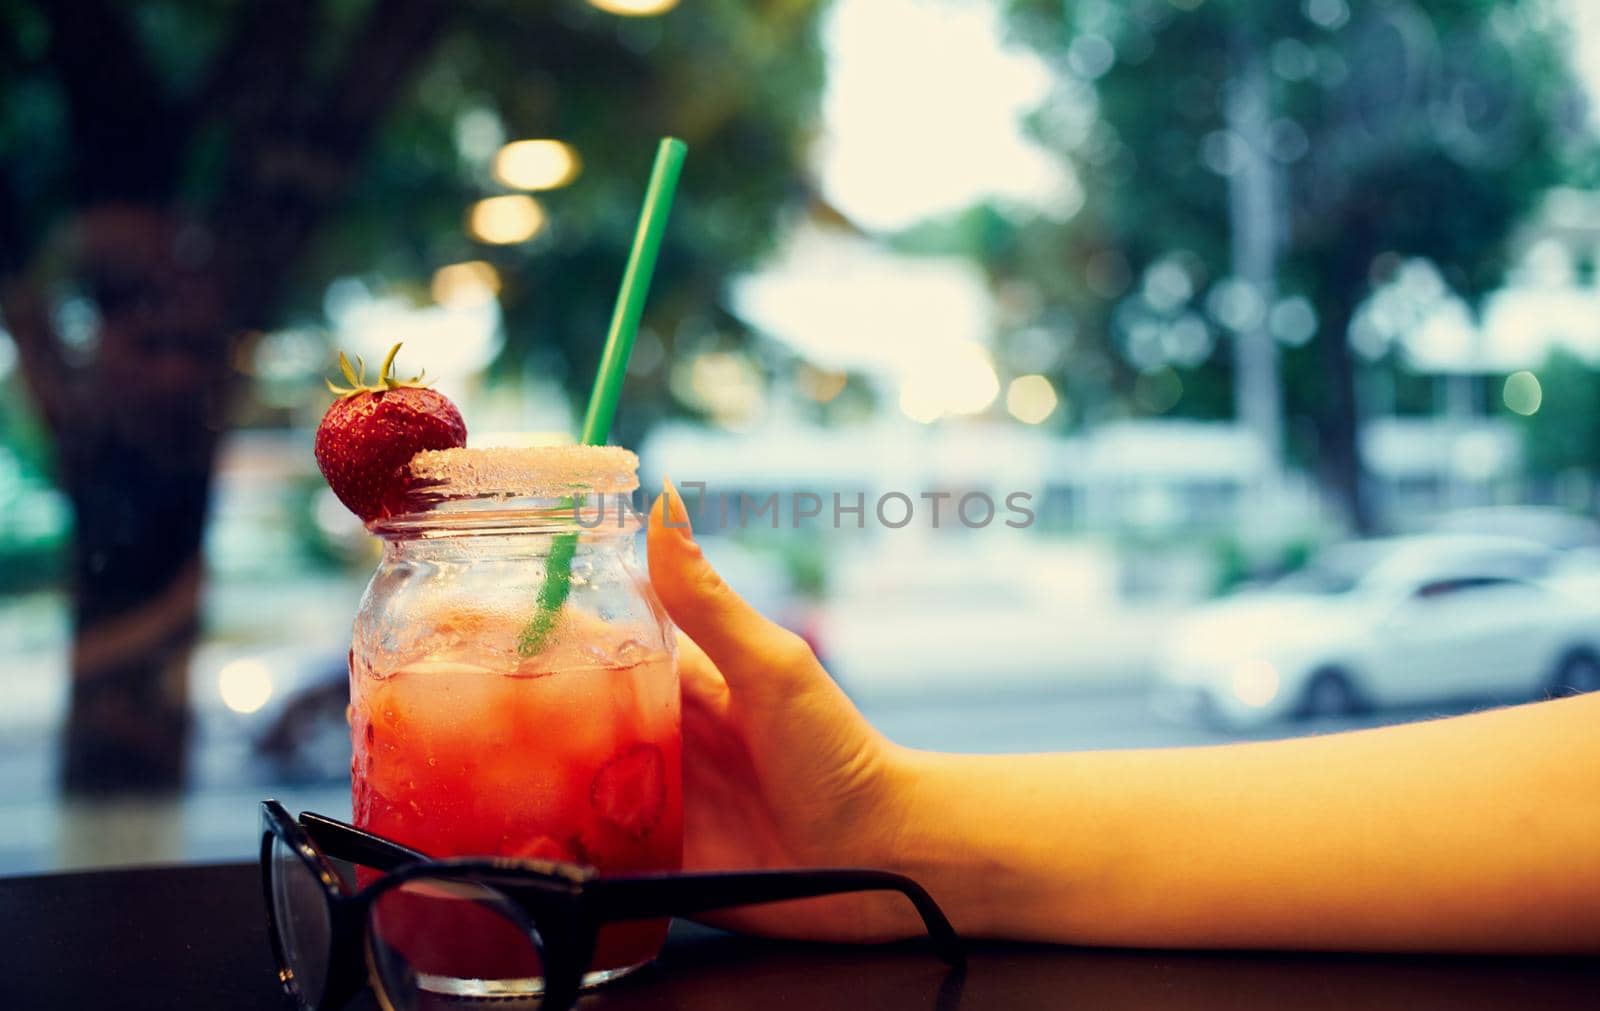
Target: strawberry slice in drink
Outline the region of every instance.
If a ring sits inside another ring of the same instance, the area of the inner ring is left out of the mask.
[[[518,858],[546,861],[571,863],[580,862],[580,848],[574,838],[569,844],[564,844],[546,835],[540,835],[509,849],[507,855]]]
[[[591,787],[591,803],[604,821],[636,838],[646,835],[660,821],[666,797],[666,776],[665,763],[660,749],[653,744],[637,743],[625,749],[609,761],[595,774]]]

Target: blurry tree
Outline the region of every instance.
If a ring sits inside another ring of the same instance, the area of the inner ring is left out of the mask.
[[[616,18],[576,0],[277,0],[227,4],[213,0],[0,0],[0,309],[34,402],[53,436],[55,471],[74,513],[72,693],[62,769],[69,790],[171,787],[182,780],[187,722],[186,669],[199,624],[202,533],[219,437],[240,406],[241,368],[264,330],[317,317],[326,281],[348,273],[420,280],[451,259],[490,256],[506,273],[507,356],[582,388],[591,371],[656,137],[674,132],[694,150],[657,280],[650,318],[669,344],[677,334],[723,338],[732,322],[712,315],[719,281],[766,247],[781,211],[801,189],[796,168],[821,81],[815,31],[818,0],[708,0],[655,19]],[[552,226],[529,245],[486,250],[463,235],[466,205],[493,189],[486,162],[500,138],[558,136],[577,147],[587,168],[578,184],[547,199]],[[647,388],[630,395],[630,411],[660,409],[660,396]]]
[[[1591,364],[1567,350],[1553,352],[1536,372],[1540,390],[1540,401],[1534,413],[1516,418],[1521,431],[1524,462],[1528,473],[1537,480],[1545,481],[1575,472],[1592,473],[1600,456],[1600,376]],[[1493,397],[1499,402],[1501,384],[1496,383]]]
[[[1353,314],[1375,282],[1408,257],[1427,257],[1469,301],[1501,281],[1508,233],[1541,190],[1559,179],[1581,111],[1564,50],[1562,10],[1549,0],[1298,0],[1007,0],[1013,31],[1059,69],[1058,93],[1034,118],[1039,138],[1060,153],[1087,191],[1083,210],[1069,223],[1021,220],[998,270],[1039,286],[1044,304],[1072,317],[1080,339],[1115,348],[1138,373],[1177,368],[1185,388],[1177,412],[1250,418],[1250,396],[1285,401],[1311,424],[1288,435],[1357,530],[1375,525],[1357,448],[1359,361],[1347,337]],[[1274,342],[1282,349],[1283,392],[1237,370],[1273,366]],[[1257,354],[1213,355],[1217,338],[1259,342]]]

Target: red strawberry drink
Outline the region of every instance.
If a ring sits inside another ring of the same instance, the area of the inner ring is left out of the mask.
[[[350,661],[354,823],[435,857],[494,855],[587,864],[603,874],[676,870],[681,866],[683,814],[678,686],[669,629],[635,557],[636,516],[619,517],[619,502],[636,487],[634,454],[611,446],[508,450],[430,449],[413,455],[399,475],[358,478],[370,528],[383,539],[384,554],[356,618]],[[405,960],[423,987],[449,994],[487,996],[527,993],[537,988],[538,956],[527,927],[491,904],[417,889],[392,893],[373,912],[374,946]],[[665,937],[664,921],[610,925],[600,935],[589,980],[607,979],[653,958]]]
[[[383,671],[352,664],[353,801],[356,825],[437,856],[492,854],[590,864],[604,873],[676,870],[681,866],[682,814],[677,676],[672,657],[664,648],[644,646],[626,632],[599,626],[528,661],[494,648],[495,643],[514,645],[518,630],[479,613],[456,612],[429,619],[439,639],[427,653]],[[438,974],[500,979],[517,968],[520,946],[487,924],[458,923],[450,931],[432,930],[431,947],[414,941],[411,959]],[[616,970],[649,961],[665,939],[665,922],[610,926],[602,933],[592,970]]]
[[[435,856],[496,855],[587,864],[605,873],[675,870],[681,866],[682,810],[678,682],[664,619],[633,559],[636,517],[619,524],[614,496],[600,517],[598,494],[633,490],[633,454],[616,448],[566,447],[541,450],[451,450],[421,454],[411,463],[413,511],[374,522],[386,548],[356,623],[351,660],[354,819],[357,825]],[[376,926],[420,974],[448,992],[480,992],[486,979],[513,993],[527,970],[528,946],[499,920],[463,905],[402,895],[380,910]],[[604,975],[649,961],[663,943],[665,923],[618,924],[602,931],[591,970]],[[572,538],[567,593],[544,641],[530,645],[527,635],[562,538]],[[557,493],[585,487],[586,531]],[[480,981],[463,991],[448,984],[461,979]],[[510,499],[514,487],[533,493]]]

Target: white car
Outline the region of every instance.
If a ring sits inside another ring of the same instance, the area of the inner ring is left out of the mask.
[[[1306,568],[1262,589],[1243,592],[1204,606],[1182,623],[1158,662],[1154,703],[1162,713],[1202,718],[1235,728],[1256,726],[1287,717],[1339,715],[1373,707],[1411,705],[1446,699],[1523,699],[1600,688],[1600,607],[1543,580],[1556,557],[1548,548],[1526,540],[1488,536],[1434,535],[1349,543],[1322,553]]]

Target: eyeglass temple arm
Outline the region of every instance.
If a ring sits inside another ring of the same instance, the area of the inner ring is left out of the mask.
[[[428,858],[425,854],[382,838],[345,823],[306,811],[298,818],[299,822],[326,855],[355,864],[387,872],[404,865]]]
[[[958,934],[930,895],[912,879],[890,872],[859,869],[836,869],[639,876],[589,880],[583,888],[590,910],[602,921],[684,916],[739,906],[868,891],[894,891],[906,897],[917,910],[940,958],[952,964],[964,964],[963,946]],[[327,856],[386,872],[429,857],[425,854],[332,819],[306,811],[298,821]]]
[[[965,962],[962,940],[944,914],[929,894],[912,879],[890,872],[859,869],[839,869],[662,875],[595,879],[585,884],[583,891],[592,911],[601,921],[687,916],[733,907],[857,892],[890,891],[901,893],[914,905],[940,957],[954,966]]]

